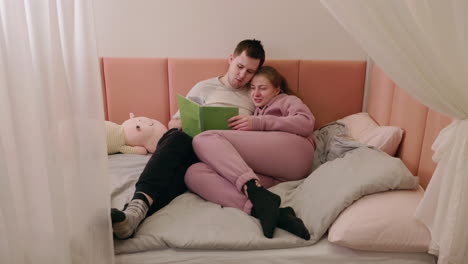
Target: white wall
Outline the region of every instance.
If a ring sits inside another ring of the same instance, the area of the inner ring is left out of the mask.
[[[181,57],[204,58],[224,58],[228,56],[239,41],[248,38],[255,38],[261,40],[265,47],[267,58],[276,59],[311,59],[366,60],[366,54],[341,27],[321,4],[318,0],[173,0],[95,0],[94,6],[99,55],[115,57]]]

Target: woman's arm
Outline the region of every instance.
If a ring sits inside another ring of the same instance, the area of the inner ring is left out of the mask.
[[[294,96],[289,96],[273,103],[269,108],[264,115],[253,116],[251,121],[252,130],[265,131],[281,131],[300,135],[306,137],[310,136],[313,132],[315,122],[315,118],[307,106],[298,98]],[[278,112],[281,112],[282,116],[277,115]]]

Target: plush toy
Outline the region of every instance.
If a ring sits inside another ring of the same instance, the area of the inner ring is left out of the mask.
[[[148,153],[154,153],[158,141],[167,130],[167,129],[163,124],[156,120],[145,117],[134,117],[134,113],[130,113],[130,119],[125,121],[120,125],[109,121],[105,121],[107,138],[107,146],[108,154],[122,153],[127,154],[139,154],[144,155]]]

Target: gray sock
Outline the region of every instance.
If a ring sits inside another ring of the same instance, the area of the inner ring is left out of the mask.
[[[143,200],[135,199],[130,202],[125,210],[121,211],[116,209],[112,209],[111,213],[112,223],[113,232],[116,238],[121,239],[126,239],[132,236],[143,219],[145,218],[148,211],[148,206]]]

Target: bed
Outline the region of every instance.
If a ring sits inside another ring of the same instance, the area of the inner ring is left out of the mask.
[[[177,198],[165,208],[144,221],[133,239],[114,242],[117,263],[252,263],[436,263],[436,258],[423,250],[430,238],[427,232],[412,219],[412,213],[429,181],[435,166],[431,159],[431,145],[440,130],[452,120],[418,103],[397,86],[376,65],[369,70],[370,76],[369,88],[366,94],[366,113],[362,113],[367,63],[362,61],[267,60],[265,64],[276,67],[287,79],[291,87],[309,107],[316,117],[316,133],[344,124],[351,132],[364,135],[363,122],[375,122],[373,129],[401,131],[398,144],[386,144],[391,147],[384,151],[362,146],[350,153],[323,164],[304,181],[293,182],[273,187],[273,191],[281,195],[285,205],[292,205],[313,233],[311,241],[301,241],[282,230],[276,231],[274,239],[262,239],[258,232],[246,239],[241,230],[260,230],[254,219],[233,208],[222,208],[206,201],[189,192]],[[198,81],[223,74],[227,67],[226,59],[140,58],[100,58],[106,119],[121,124],[131,112],[156,119],[165,124],[177,110],[176,94],[185,94]],[[117,154],[109,156],[109,169],[112,181],[112,206],[121,207],[130,199],[133,192],[132,187],[150,156]],[[366,160],[376,164],[391,160],[391,169],[383,169],[378,182],[373,175],[384,166],[362,166],[356,169],[346,169],[349,164],[365,164]],[[384,239],[364,236],[370,227],[379,230],[383,225],[389,234],[379,233]],[[398,215],[406,214],[399,226],[388,212],[392,207],[399,211]],[[385,202],[387,210],[377,211]],[[217,223],[216,218],[225,219],[225,223]],[[192,228],[183,226],[186,222],[193,224]],[[330,187],[314,189],[317,185]],[[370,178],[373,182],[372,189],[368,183]],[[316,215],[324,215],[319,220]],[[373,136],[368,142],[377,139]],[[323,200],[331,203],[318,202]]]

